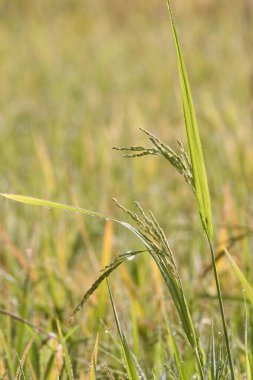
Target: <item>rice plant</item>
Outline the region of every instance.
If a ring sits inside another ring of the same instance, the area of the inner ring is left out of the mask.
[[[249,380],[252,373],[252,352],[248,339],[249,322],[247,302],[252,303],[253,291],[250,284],[226,249],[224,251],[238,279],[245,290],[245,335],[243,353],[245,354],[246,370],[241,374],[236,358],[233,354],[233,340],[229,331],[224,310],[222,292],[217,267],[214,244],[214,231],[208,182],[200,135],[195,114],[194,106],[181,46],[172,12],[171,5],[168,0],[169,16],[171,23],[177,58],[184,118],[188,145],[187,150],[179,140],[177,150],[173,149],[154,134],[141,127],[142,131],[151,145],[147,147],[141,146],[114,147],[114,150],[121,151],[126,158],[146,158],[146,156],[161,156],[181,175],[196,199],[196,210],[199,214],[201,226],[209,248],[216,288],[216,293],[223,329],[226,351],[224,347],[223,335],[216,335],[213,321],[209,333],[209,343],[206,343],[206,336],[200,336],[199,327],[192,314],[191,301],[186,291],[187,286],[182,279],[176,253],[171,247],[170,240],[152,210],[146,210],[140,202],[135,202],[135,210],[129,210],[114,198],[114,203],[130,222],[78,207],[28,196],[2,193],[5,198],[26,204],[89,216],[97,217],[115,223],[132,234],[143,247],[142,249],[128,250],[120,254],[102,269],[100,274],[87,290],[69,318],[69,325],[73,324],[77,315],[91,296],[110,275],[122,265],[137,256],[149,255],[158,269],[179,320],[178,328],[182,331],[192,354],[191,359],[192,367],[184,363],[183,358],[186,348],[179,345],[173,334],[167,308],[165,313],[166,327],[166,339],[168,339],[168,349],[172,357],[171,364],[163,364],[163,368],[153,372],[153,379],[188,379],[194,376],[203,380],[219,380],[242,378],[244,372]],[[18,354],[15,365],[11,355],[8,344],[8,338],[0,325],[0,340],[4,349],[10,376],[18,378],[25,378],[26,374],[23,369],[29,352],[36,356],[34,342],[38,334],[45,336],[46,342],[53,340],[57,341],[57,349],[53,348],[48,356],[44,375],[45,379],[55,375],[60,377],[64,371],[69,379],[75,379],[75,368],[71,361],[71,351],[66,343],[74,331],[64,332],[57,317],[56,320],[56,334],[52,335],[23,318],[0,308],[0,312],[21,324],[19,335],[20,346],[17,350]],[[87,379],[100,379],[99,373],[106,373],[109,379],[127,378],[133,380],[150,378],[150,373],[146,373],[132,351],[122,328],[110,287],[108,286],[110,300],[119,338],[119,344],[114,342],[119,349],[123,365],[124,374],[118,364],[113,372],[105,365],[105,372],[98,371],[100,335],[98,333],[91,357],[91,363]],[[33,334],[22,353],[24,327],[31,328]],[[52,174],[48,162],[45,170],[52,186]],[[33,366],[30,362],[29,372],[33,374]],[[57,307],[57,295],[54,293],[55,304]],[[162,353],[158,349],[160,358]]]

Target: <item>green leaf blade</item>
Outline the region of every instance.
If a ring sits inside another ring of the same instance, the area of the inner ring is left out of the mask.
[[[48,208],[59,209],[59,210],[73,212],[87,215],[100,217],[104,219],[107,218],[103,214],[78,207],[73,206],[50,201],[38,198],[34,198],[34,197],[12,194],[2,193],[0,195],[8,199],[16,201],[21,203]]]
[[[210,239],[212,239],[213,231],[211,209],[211,204],[208,184],[204,159],[198,127],[194,107],[187,73],[183,57],[182,51],[180,46],[176,28],[173,17],[169,0],[168,5],[175,44],[177,54],[178,68],[180,80],[181,90],[187,137],[189,147],[192,166],[195,191],[202,223],[204,228]]]
[[[125,364],[128,377],[129,380],[138,380],[143,377],[139,375],[138,370],[137,368],[131,352],[127,343],[125,336],[121,327],[120,324],[116,309],[114,303],[111,291],[109,286],[107,282],[107,284],[110,298],[114,316],[116,323],[117,328],[121,343],[122,353]]]
[[[253,304],[253,288],[240,269],[226,248],[225,251],[225,252],[228,259],[235,273],[237,278],[245,290],[247,299],[251,302],[252,306]]]

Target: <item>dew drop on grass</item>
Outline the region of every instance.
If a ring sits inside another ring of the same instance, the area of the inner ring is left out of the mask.
[[[135,256],[133,255],[131,256],[130,256],[126,259],[130,261],[134,259]]]
[[[104,331],[106,335],[107,333],[108,335],[109,331],[107,329]]]

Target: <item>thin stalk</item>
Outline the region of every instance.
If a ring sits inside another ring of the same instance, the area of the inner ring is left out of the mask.
[[[225,336],[225,340],[227,351],[231,376],[231,380],[235,380],[235,377],[233,364],[230,346],[229,340],[228,331],[226,323],[224,309],[221,290],[216,264],[214,250],[212,242],[208,234],[206,233],[207,238],[209,245],[212,259],[212,263],[215,280],[217,292],[219,303],[220,311],[222,319],[223,331]]]
[[[199,348],[197,347],[195,347],[194,351],[196,358],[198,366],[200,376],[201,380],[204,380],[205,379],[203,370],[201,361],[199,352]]]
[[[0,308],[0,314],[6,315],[7,316],[30,327],[36,331],[38,333],[42,333],[40,334],[46,335],[47,339],[54,339],[58,340],[58,339],[57,335],[53,333],[49,333],[45,330],[39,326],[37,326],[31,322],[15,314],[4,309]]]

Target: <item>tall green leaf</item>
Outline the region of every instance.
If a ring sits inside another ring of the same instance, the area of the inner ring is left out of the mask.
[[[232,257],[229,253],[227,249],[225,249],[225,252],[228,259],[236,275],[237,279],[238,279],[245,290],[247,299],[253,304],[253,288],[244,275]]]
[[[117,327],[118,332],[120,337],[122,350],[122,355],[124,359],[125,364],[128,377],[129,380],[138,380],[143,377],[139,375],[138,370],[137,368],[131,352],[129,348],[124,334],[121,328],[119,320],[114,303],[110,288],[107,282],[111,303],[112,307]]]
[[[187,377],[184,366],[184,361],[181,359],[179,349],[176,342],[175,338],[172,332],[172,331],[168,317],[165,317],[166,321],[167,329],[168,330],[169,342],[170,348],[174,358],[177,368],[179,375],[180,380],[187,380]]]
[[[179,42],[178,36],[169,0],[168,1],[168,5],[173,33],[177,55],[178,66],[181,88],[181,92],[183,104],[184,115],[191,160],[193,172],[193,176],[195,191],[202,223],[203,226],[210,239],[212,238],[213,230],[212,226],[211,205],[208,185],[204,160],[196,117],[189,83],[186,69],[181,48]]]
[[[71,361],[67,346],[65,337],[63,335],[61,328],[60,323],[58,319],[56,319],[56,323],[59,336],[61,344],[63,348],[65,365],[67,374],[69,380],[74,380],[74,375]]]

